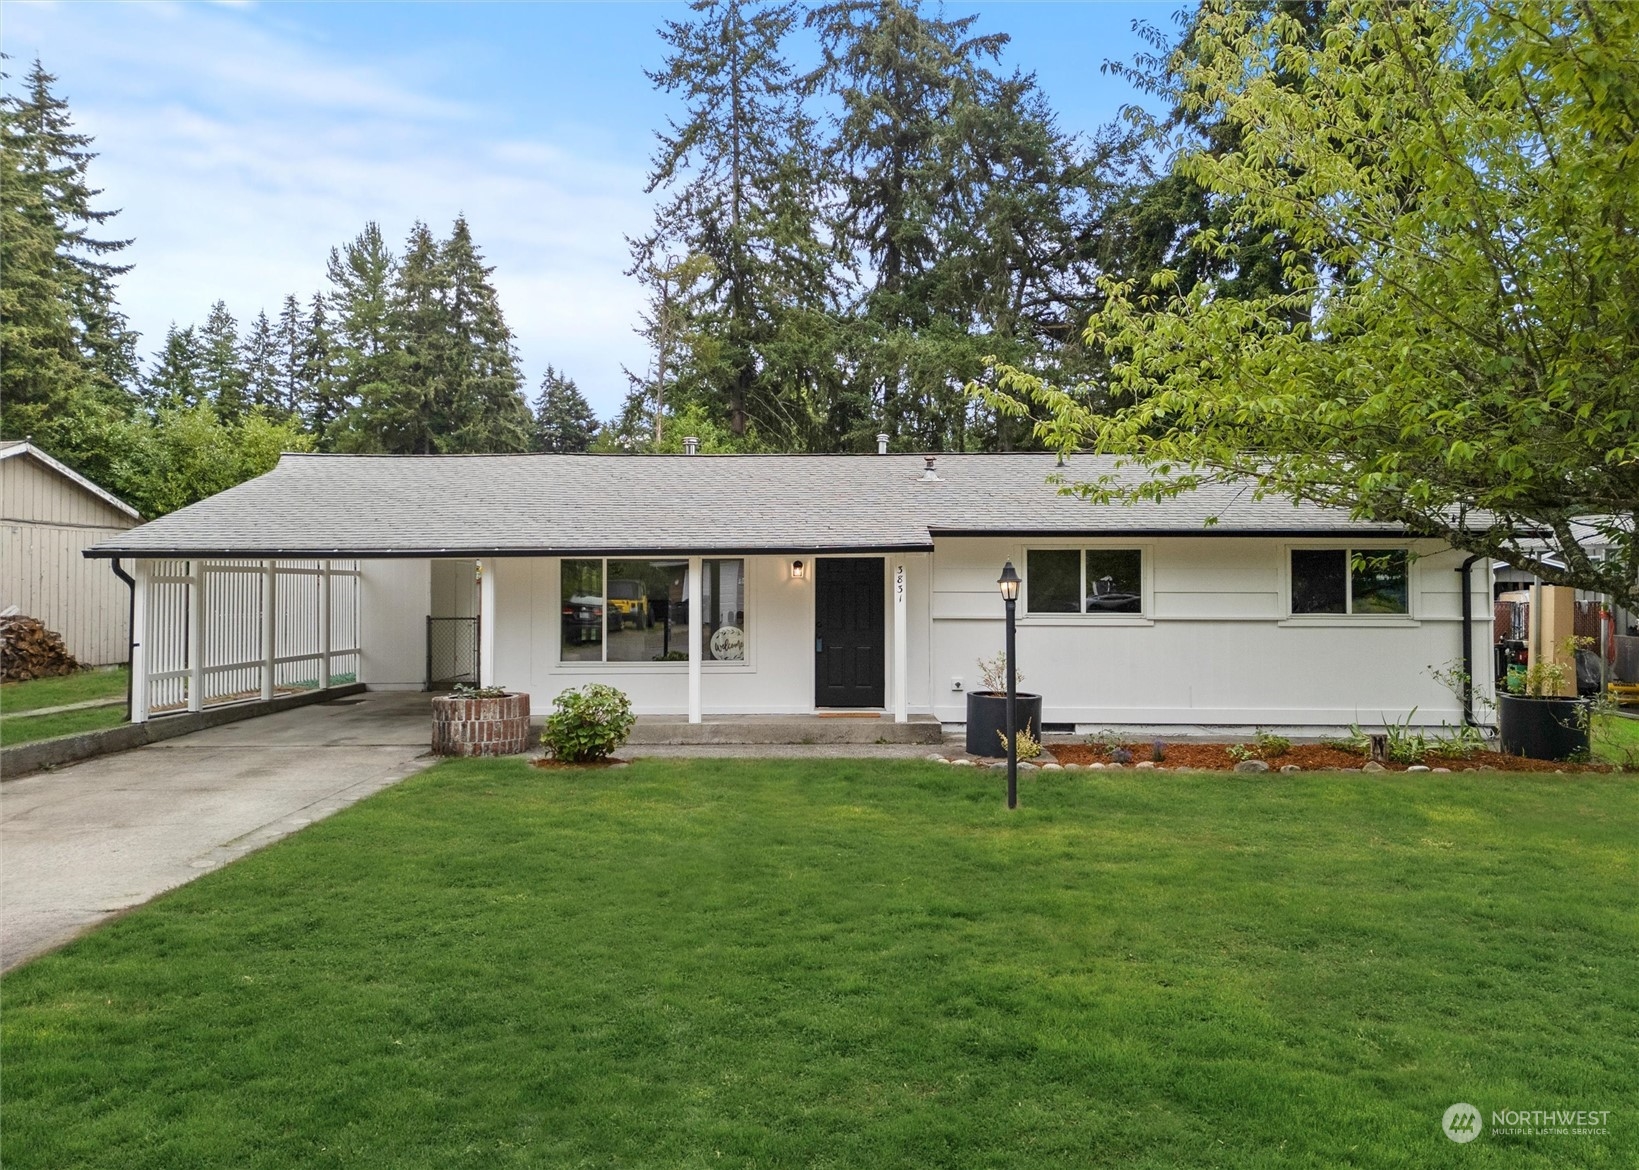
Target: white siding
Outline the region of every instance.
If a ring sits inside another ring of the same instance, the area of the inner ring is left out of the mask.
[[[421,689],[425,684],[426,658],[426,619],[431,611],[431,563],[426,559],[395,559],[365,560],[360,562],[361,680],[374,689]]]
[[[953,539],[939,541],[934,557],[932,674],[935,712],[947,723],[965,719],[965,697],[951,685],[955,677],[969,690],[977,684],[976,659],[998,653],[1004,641],[1003,607],[994,582],[1008,559],[1024,572],[1028,547],[1141,547],[1146,555],[1144,616],[1030,616],[1020,609],[1017,651],[1027,690],[1044,695],[1043,721],[1096,727],[1130,725],[1337,727],[1411,718],[1418,724],[1460,723],[1461,709],[1452,694],[1432,679],[1429,668],[1452,662],[1461,654],[1459,554],[1423,541],[1410,568],[1410,616],[1313,619],[1287,617],[1286,568],[1291,546],[1338,547],[1340,541],[1205,537],[1097,541]],[[1476,674],[1489,674],[1485,566],[1476,567]]]
[[[105,560],[86,560],[82,550],[134,525],[135,521],[70,480],[22,453],[0,461],[0,610],[11,605],[61,634],[69,651],[84,665],[120,664],[128,659],[129,590]]]
[[[530,692],[535,714],[546,712],[557,693],[590,682],[604,682],[626,691],[640,714],[687,714],[687,663],[560,663],[561,616],[558,563],[555,558],[497,558],[496,682],[511,689]],[[744,663],[703,662],[703,710],[705,714],[784,714],[814,711],[814,647],[813,555],[802,554],[808,573],[802,581],[790,577],[791,557],[747,556],[747,657]],[[928,555],[887,556],[884,589],[890,590],[894,565],[903,562],[907,568],[910,612],[908,701],[911,712],[928,711]],[[891,696],[893,652],[891,596],[886,596],[885,682]]]

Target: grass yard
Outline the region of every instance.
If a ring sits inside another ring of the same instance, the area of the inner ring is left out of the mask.
[[[1590,737],[1590,745],[1595,758],[1630,769],[1639,768],[1639,718],[1613,714],[1594,716]]]
[[[445,763],[10,974],[0,985],[5,1167],[31,1167],[1146,1167],[1632,1167],[1639,1158],[1639,791],[1631,776],[1261,776],[1036,774],[1022,781],[1022,811],[1005,812],[997,773],[924,764],[835,761],[651,761],[620,770],[539,772],[514,761]],[[1609,1109],[1607,1135],[1495,1135],[1492,1110]],[[1479,1106],[1487,1130],[1466,1146],[1443,1137],[1439,1119],[1457,1101]]]
[[[124,699],[127,688],[128,670],[122,668],[85,670],[66,676],[0,685],[0,746],[8,746],[62,735],[117,726],[125,721],[124,705],[88,708],[35,716],[32,711],[100,699]]]

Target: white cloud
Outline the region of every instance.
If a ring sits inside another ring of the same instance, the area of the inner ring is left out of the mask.
[[[645,350],[631,331],[641,298],[637,285],[621,273],[628,264],[624,236],[642,231],[650,214],[641,165],[595,158],[558,143],[502,135],[492,111],[439,95],[436,68],[415,60],[346,61],[304,35],[221,8],[105,5],[61,8],[29,5],[10,8],[8,51],[24,59],[38,52],[61,81],[79,125],[97,137],[93,179],[106,189],[103,204],[123,208],[114,229],[137,240],[125,255],[136,267],[121,282],[122,303],[152,353],[170,320],[199,321],[219,297],[244,321],[263,308],[273,315],[287,292],[306,298],[322,284],[326,254],[374,218],[396,242],[419,217],[441,234],[464,212],[489,263],[532,381],[549,361],[577,378],[602,414],[613,412],[625,390],[620,365],[642,366]]]

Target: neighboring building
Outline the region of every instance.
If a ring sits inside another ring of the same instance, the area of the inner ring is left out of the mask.
[[[480,581],[474,636],[482,679],[531,694],[538,714],[563,689],[594,681],[620,686],[641,713],[709,718],[853,708],[963,722],[966,690],[979,686],[978,660],[1002,649],[1003,606],[994,583],[1008,560],[1024,578],[1017,646],[1026,689],[1044,695],[1044,722],[1069,727],[1335,728],[1398,721],[1459,724],[1464,712],[1430,669],[1490,652],[1490,569],[1439,543],[1316,507],[1254,498],[1248,485],[1214,485],[1162,503],[1102,508],[1061,492],[1050,477],[1086,480],[1116,470],[1108,458],[1003,454],[918,456],[285,456],[273,472],[99,545],[89,556],[119,556],[136,571],[142,601],[157,678],[191,676],[201,705],[251,685],[210,682],[233,667],[202,658],[180,665],[178,601],[205,593],[205,627],[251,662],[263,610],[245,600],[236,618],[214,611],[212,597],[252,597],[259,579],[279,599],[317,573],[327,616],[319,622],[331,678],[354,672],[371,687],[421,687],[429,678],[428,618],[459,619],[472,608],[464,582]],[[266,659],[304,655],[303,678],[319,679],[310,635],[301,649]]]
[[[128,659],[130,592],[106,566],[88,561],[81,555],[84,549],[141,523],[138,511],[26,441],[0,441],[0,609],[15,606],[17,612],[36,618],[61,635],[69,652],[84,665],[123,663]]]

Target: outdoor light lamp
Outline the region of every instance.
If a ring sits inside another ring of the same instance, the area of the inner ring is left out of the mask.
[[[1007,561],[997,584],[1005,604],[1006,622],[1005,656],[1006,662],[1006,709],[1005,713],[1007,758],[1007,808],[1017,809],[1017,743],[1016,708],[1015,628],[1016,604],[1019,593],[1020,579],[1012,563]]]
[[[1010,560],[1004,566],[1001,577],[997,580],[1002,598],[1009,603],[1015,602],[1018,598],[1021,581]]]
[[[794,560],[791,565],[791,578],[794,580],[802,580],[805,575],[805,569],[803,560]]]

